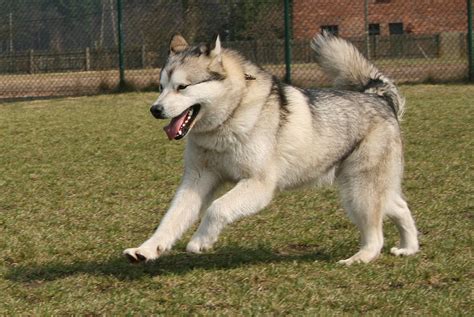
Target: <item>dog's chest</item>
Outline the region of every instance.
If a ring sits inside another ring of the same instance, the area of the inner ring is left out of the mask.
[[[242,179],[251,177],[255,170],[255,166],[252,165],[252,156],[247,152],[242,151],[238,149],[231,149],[233,150],[217,153],[219,152],[212,152],[208,154],[208,168],[213,170],[221,177],[226,180],[231,181],[238,181]]]
[[[262,171],[264,164],[261,163],[267,159],[261,156],[262,153],[252,146],[246,145],[237,145],[222,151],[218,151],[206,149],[201,149],[199,155],[203,167],[213,171],[223,179],[229,181],[238,181],[242,179],[249,178]]]

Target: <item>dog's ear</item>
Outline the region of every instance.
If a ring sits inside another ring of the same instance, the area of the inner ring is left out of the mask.
[[[183,51],[189,47],[189,45],[183,36],[182,36],[178,33],[177,33],[173,35],[170,41],[169,52],[171,54],[175,54]]]
[[[220,35],[216,34],[213,39],[210,43],[202,43],[194,48],[193,51],[195,54],[195,56],[203,56],[210,57],[212,61],[216,61],[221,62],[221,46],[219,36]]]
[[[214,38],[212,42],[208,46],[208,51],[207,55],[208,55],[210,59],[210,63],[208,67],[208,70],[224,78],[226,77],[226,72],[223,65],[222,60],[222,49],[219,35],[217,34]]]
[[[220,38],[218,34],[216,34],[211,42],[211,43],[209,46],[209,56],[214,60],[219,63],[223,62],[222,61],[221,53],[222,51]]]

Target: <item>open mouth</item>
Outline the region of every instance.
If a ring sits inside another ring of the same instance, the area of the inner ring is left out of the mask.
[[[165,131],[167,135],[169,140],[178,140],[183,138],[191,129],[195,120],[200,109],[200,104],[195,104],[187,109],[177,117],[172,118],[170,124],[164,127],[164,131]]]

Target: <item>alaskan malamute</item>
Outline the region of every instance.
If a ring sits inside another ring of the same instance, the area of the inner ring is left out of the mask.
[[[197,253],[210,249],[225,226],[240,218],[254,214],[263,209],[279,191],[305,184],[337,184],[346,212],[361,232],[361,248],[353,256],[339,262],[348,265],[359,262],[369,262],[380,254],[383,244],[382,220],[385,215],[395,222],[401,237],[400,246],[391,248],[393,255],[412,255],[419,249],[415,224],[401,190],[403,167],[402,144],[399,121],[404,109],[404,99],[392,81],[383,75],[359,53],[354,46],[342,39],[328,34],[317,35],[311,42],[319,64],[326,73],[334,79],[336,89],[302,89],[285,84],[232,50],[222,48],[218,35],[209,45],[190,46],[181,35],[177,34],[171,38],[168,60],[162,69],[160,79],[161,93],[150,109],[155,118],[172,120],[164,129],[170,140],[187,139],[184,157],[185,165],[183,178],[169,209],[153,235],[137,248],[126,249],[124,253],[132,262],[153,260],[172,247],[185,231],[203,215],[199,227],[187,245],[187,251]],[[214,194],[223,182],[233,182],[236,186],[216,200]]]

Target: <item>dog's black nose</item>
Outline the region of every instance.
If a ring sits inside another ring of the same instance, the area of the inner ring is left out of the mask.
[[[160,119],[164,119],[166,118],[163,113],[164,112],[163,109],[162,105],[158,104],[151,106],[150,111],[155,118]]]

